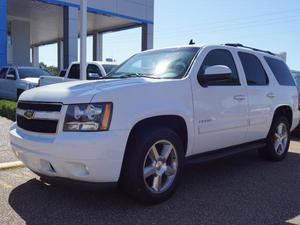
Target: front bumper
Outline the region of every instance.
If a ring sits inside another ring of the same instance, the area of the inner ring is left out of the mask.
[[[118,181],[121,171],[122,163],[129,131],[125,130],[98,132],[62,132],[55,135],[43,135],[26,131],[20,128],[14,123],[10,129],[10,137],[12,149],[17,157],[30,169],[37,173],[52,177],[59,177],[82,181],[95,182],[114,182]]]

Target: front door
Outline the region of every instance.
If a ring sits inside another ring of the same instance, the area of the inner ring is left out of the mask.
[[[200,153],[240,144],[244,143],[248,127],[248,113],[247,96],[244,82],[239,75],[236,65],[236,61],[230,51],[226,49],[212,49],[206,48],[204,54],[197,61],[195,65],[196,68],[200,68],[198,74],[204,74],[206,68],[209,67],[219,65],[226,66],[230,68],[232,72],[229,79],[223,80],[210,80],[207,84],[207,88],[200,85],[197,79],[197,73],[192,78],[192,85],[194,98],[195,138],[195,153]]]
[[[4,87],[7,94],[7,98],[12,100],[16,100],[17,96],[17,90],[16,86],[17,80],[18,79],[16,70],[13,68],[9,68],[9,69],[6,76],[5,83],[5,87]],[[13,78],[9,77],[8,75],[12,75],[15,77]]]

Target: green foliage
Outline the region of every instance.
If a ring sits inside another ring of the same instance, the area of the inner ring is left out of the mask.
[[[4,100],[0,99],[0,116],[5,117],[11,120],[15,121],[16,117],[16,104],[17,106],[16,102],[12,101]]]
[[[46,69],[48,71],[52,74],[56,76],[58,76],[60,71],[59,70],[57,67],[51,66],[47,66],[45,63],[41,62],[39,63],[40,67],[41,68]]]

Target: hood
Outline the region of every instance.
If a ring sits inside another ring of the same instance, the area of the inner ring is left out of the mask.
[[[128,79],[112,79],[92,81],[74,81],[55,84],[40,87],[29,90],[25,92],[20,96],[19,100],[24,101],[29,101],[52,102],[59,102],[64,104],[85,103],[90,102],[94,95],[107,90],[117,89],[140,84],[146,83],[148,79],[140,78],[132,78]]]
[[[38,84],[39,78],[36,78],[29,77],[21,79],[23,81],[27,83],[29,83]]]

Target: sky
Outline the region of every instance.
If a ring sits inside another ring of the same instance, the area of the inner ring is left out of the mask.
[[[154,48],[188,44],[191,38],[197,45],[212,44],[238,43],[271,51],[276,53],[287,52],[287,63],[291,69],[300,70],[300,0],[253,0],[249,1],[237,0],[155,0],[154,23]],[[141,50],[141,28],[136,28],[129,30],[104,34],[103,41],[103,54],[104,58],[115,58],[119,63]],[[40,49],[40,61],[50,65],[57,66],[57,46],[55,45],[42,46]],[[87,43],[87,56],[88,60],[92,60],[92,40],[89,36]]]

